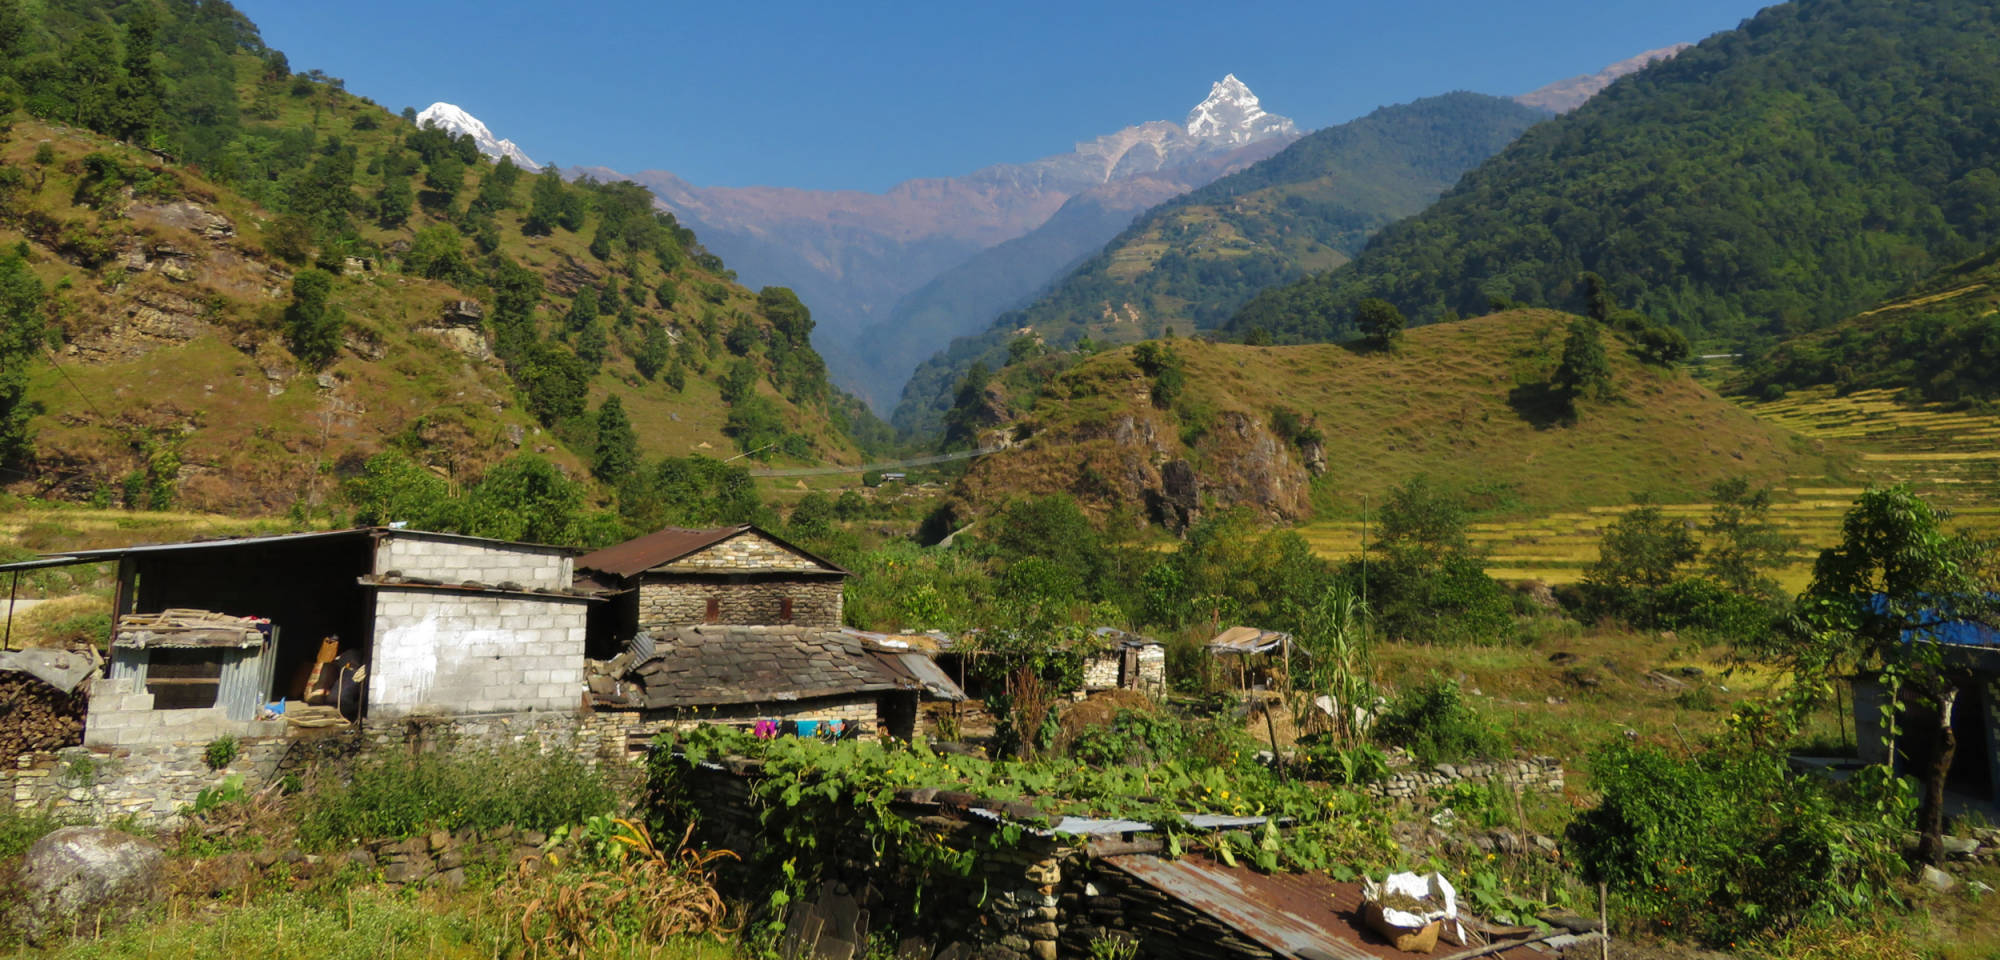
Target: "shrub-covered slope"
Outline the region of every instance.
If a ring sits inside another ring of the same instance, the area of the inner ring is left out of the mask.
[[[1805,467],[1811,456],[1783,429],[1762,422],[1676,370],[1642,364],[1607,333],[1612,397],[1582,402],[1572,419],[1548,396],[1547,385],[1563,353],[1568,316],[1549,310],[1524,310],[1410,331],[1393,351],[1359,351],[1336,345],[1262,347],[1173,339],[1100,353],[1051,380],[1030,411],[987,435],[1014,438],[1012,448],[976,461],[956,492],[966,517],[1018,493],[1069,492],[1096,509],[1177,522],[1171,511],[1243,505],[1277,518],[1298,519],[1318,508],[1354,513],[1364,495],[1378,503],[1391,488],[1419,474],[1477,495],[1488,508],[1531,510],[1627,502],[1635,492],[1692,496],[1720,478],[1742,476],[1769,483]],[[1196,483],[1191,495],[1173,476],[1181,460]]]
[[[0,154],[0,309],[0,372],[24,382],[19,393],[0,388],[0,425],[14,489],[66,497],[258,512],[319,499],[370,454],[392,446],[459,480],[516,451],[541,451],[578,473],[595,458],[600,407],[616,397],[646,455],[753,450],[793,459],[851,462],[859,456],[849,428],[873,421],[856,402],[832,389],[809,342],[811,315],[787,290],[748,291],[636,185],[565,182],[486,160],[467,139],[416,128],[317,72],[295,73],[229,5],[0,3],[0,83],[20,105]]]
[[[1592,270],[1610,280],[1621,301],[1692,333],[1798,332],[1860,311],[1945,264],[1973,255],[2000,233],[2000,120],[2000,26],[1993,5],[1975,0],[1802,0],[1773,7],[1677,56],[1617,82],[1574,112],[1542,125],[1481,166],[1431,208],[1380,233],[1350,265],[1259,296],[1230,321],[1236,331],[1262,330],[1284,341],[1334,340],[1348,333],[1355,304],[1364,297],[1385,297],[1421,323],[1484,312],[1494,298],[1553,306],[1580,305],[1579,272]]]

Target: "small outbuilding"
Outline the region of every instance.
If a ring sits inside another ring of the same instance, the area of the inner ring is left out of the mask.
[[[2000,629],[1974,622],[1958,622],[1931,629],[1929,639],[1910,638],[1909,642],[1939,644],[1946,664],[1962,677],[1951,724],[1956,746],[1946,780],[1948,790],[1989,803],[2000,804]],[[1893,738],[1884,726],[1882,708],[1887,704],[1888,690],[1876,674],[1866,674],[1852,678],[1854,718],[1858,759],[1865,763],[1891,763],[1900,770],[1919,769],[1935,755],[1936,715],[1904,717],[1899,724],[1902,734]]]
[[[1166,656],[1164,645],[1156,640],[1113,627],[1099,627],[1091,632],[1101,646],[1083,665],[1085,693],[1115,689],[1137,690],[1155,698],[1163,698],[1166,692],[1165,664]]]

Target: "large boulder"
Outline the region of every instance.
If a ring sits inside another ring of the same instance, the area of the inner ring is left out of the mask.
[[[101,827],[67,827],[50,832],[31,846],[20,869],[21,904],[14,922],[30,943],[43,944],[62,937],[118,922],[155,901],[162,891],[163,850],[154,843],[122,832]]]

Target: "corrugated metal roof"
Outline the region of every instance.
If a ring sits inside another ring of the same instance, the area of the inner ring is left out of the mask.
[[[1105,626],[1092,629],[1092,635],[1124,647],[1164,646],[1161,642],[1145,636],[1117,628]]]
[[[750,523],[732,526],[696,529],[671,527],[584,555],[575,562],[575,569],[595,571],[628,578],[680,559],[744,533],[753,532],[824,567],[830,572],[844,574],[849,572]]]
[[[928,655],[921,653],[900,653],[892,651],[874,651],[876,656],[907,675],[922,687],[929,698],[954,702],[967,700],[967,695]]]
[[[1221,654],[1261,654],[1289,645],[1292,638],[1286,633],[1245,626],[1236,626],[1224,631],[1208,642],[1207,647],[1211,652]]]
[[[0,572],[116,560],[131,556],[145,556],[200,550],[241,548],[315,541],[405,536],[414,538],[568,551],[565,547],[493,539],[468,535],[376,526],[327,531],[236,537],[224,537],[167,543],[147,544],[49,554],[36,559],[0,565]]]
[[[1245,866],[1231,867],[1197,856],[1171,860],[1147,854],[1120,854],[1100,859],[1157,891],[1227,925],[1282,956],[1299,958],[1332,957],[1341,960],[1398,960],[1409,957],[1367,926],[1361,915],[1360,884],[1336,882],[1324,874],[1261,874]],[[1503,960],[1528,960],[1539,955],[1529,946],[1515,946],[1496,954]]]

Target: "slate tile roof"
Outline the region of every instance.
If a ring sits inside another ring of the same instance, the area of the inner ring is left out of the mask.
[[[855,639],[835,630],[788,626],[701,625],[653,631],[653,656],[633,667],[629,677],[643,688],[634,699],[647,709],[785,701],[916,688],[916,681],[884,666]]]

